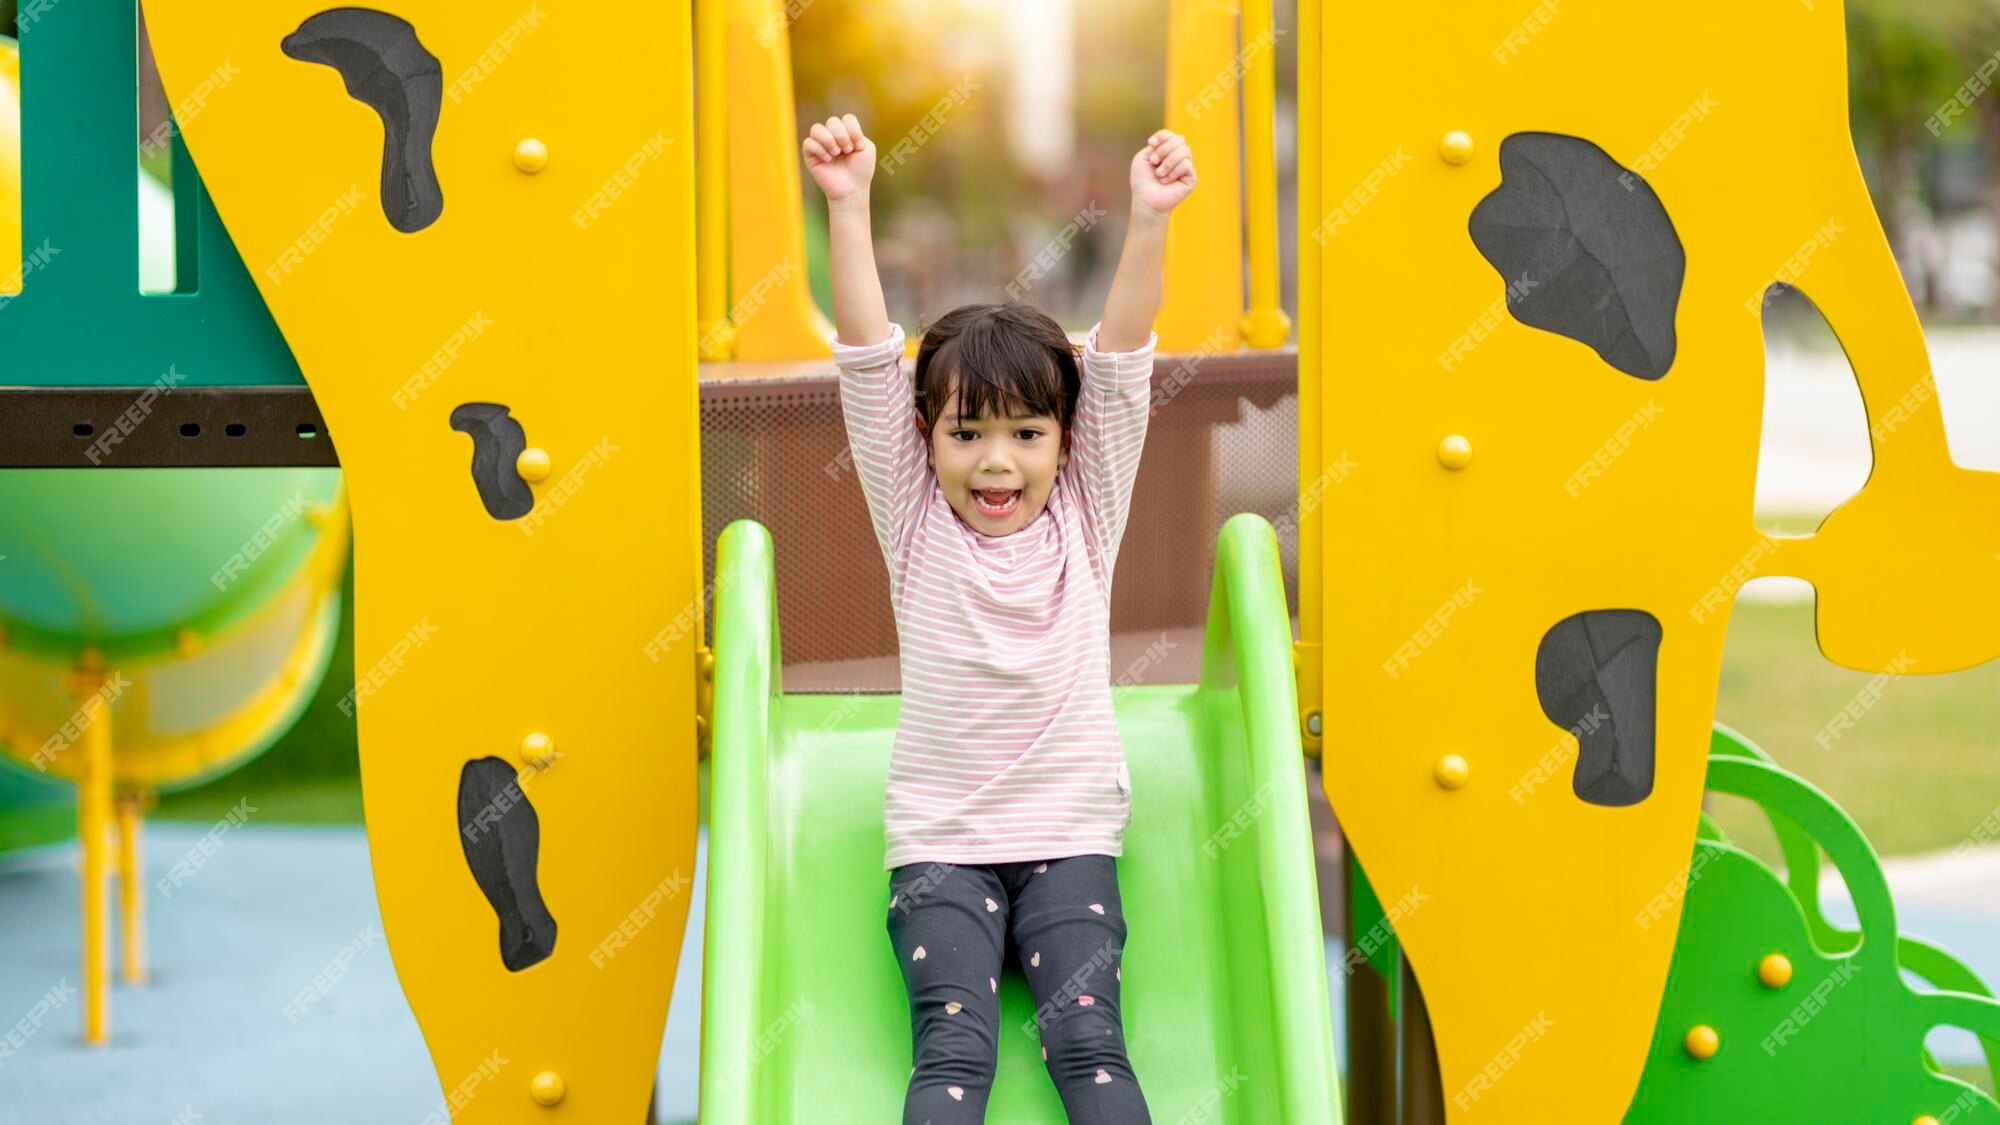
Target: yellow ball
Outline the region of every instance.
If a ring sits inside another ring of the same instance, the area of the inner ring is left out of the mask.
[[[1456,754],[1447,754],[1440,758],[1435,767],[1435,779],[1440,786],[1449,790],[1455,790],[1464,786],[1469,779],[1469,764],[1463,756]]]
[[[1472,449],[1468,439],[1461,435],[1454,434],[1447,436],[1439,442],[1437,454],[1439,460],[1447,469],[1458,470],[1468,466],[1472,458]]]
[[[1793,966],[1787,957],[1780,953],[1770,953],[1760,961],[1757,972],[1758,978],[1765,987],[1775,990],[1784,988],[1793,976]]]
[[[551,469],[551,460],[548,453],[540,448],[531,447],[523,450],[516,458],[516,471],[523,480],[533,483],[546,479]]]
[[[537,138],[524,138],[518,142],[514,149],[513,160],[519,170],[528,174],[538,173],[547,166],[549,158],[547,146]]]
[[[1453,130],[1444,135],[1440,143],[1440,153],[1443,159],[1452,165],[1463,165],[1471,160],[1475,149],[1475,144],[1470,134],[1462,130]]]
[[[521,759],[525,764],[538,767],[545,767],[554,761],[554,741],[545,733],[535,732],[526,736],[523,740],[520,752]]]
[[[1718,1032],[1712,1027],[1707,1025],[1697,1025],[1686,1034],[1684,1041],[1684,1049],[1691,1058],[1702,1061],[1712,1058],[1719,1052],[1720,1040]]]
[[[530,1094],[534,1101],[543,1106],[554,1106],[563,1101],[566,1093],[566,1084],[560,1075],[549,1071],[536,1074],[531,1081]]]

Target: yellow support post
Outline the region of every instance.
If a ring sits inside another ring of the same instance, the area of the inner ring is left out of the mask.
[[[1291,321],[1281,306],[1277,216],[1277,175],[1275,145],[1277,31],[1270,0],[1246,0],[1242,25],[1242,47],[1245,208],[1249,256],[1249,305],[1241,328],[1249,347],[1265,349],[1281,347],[1290,335]]]
[[[804,246],[800,143],[791,75],[787,7],[781,0],[729,0],[725,73],[728,151],[730,310],[735,332],[734,359],[749,361],[811,359],[831,356],[832,324],[814,304],[807,282]]]
[[[696,290],[699,358],[704,362],[726,360],[734,355],[736,332],[728,317],[729,286],[728,95],[726,64],[728,49],[728,0],[695,0],[697,156],[696,164],[697,274]]]
[[[1168,234],[1164,293],[1156,324],[1161,352],[1230,351],[1242,345],[1244,318],[1243,291],[1238,281],[1243,267],[1242,200],[1239,151],[1236,37],[1239,7],[1214,0],[1172,0],[1169,13],[1166,126],[1186,138],[1199,163],[1201,189],[1177,210]]]
[[[119,796],[116,802],[121,938],[121,977],[129,985],[143,985],[146,980],[144,941],[142,870],[139,857],[139,836],[142,819],[144,794],[130,791]]]
[[[1320,434],[1321,326],[1318,315],[1321,247],[1304,233],[1318,222],[1321,150],[1319,95],[1321,54],[1319,0],[1300,0],[1297,15],[1297,160],[1298,298],[1302,314],[1298,326],[1298,448],[1300,485],[1317,480],[1323,469]],[[1322,651],[1323,638],[1321,545],[1323,520],[1318,505],[1306,506],[1302,494],[1298,512],[1298,586],[1299,638],[1295,660],[1303,746],[1308,756],[1322,756],[1324,743]],[[1320,730],[1312,729],[1312,716],[1320,716]]]
[[[112,817],[112,732],[109,702],[99,694],[105,677],[87,656],[84,666],[72,675],[70,687],[79,702],[78,712],[82,725],[84,766],[79,783],[79,836],[82,848],[81,883],[83,946],[84,1042],[98,1046],[108,1041],[109,971],[108,889],[108,834]]]

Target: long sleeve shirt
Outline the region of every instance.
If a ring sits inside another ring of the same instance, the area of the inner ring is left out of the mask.
[[[939,487],[916,417],[912,372],[903,362],[905,332],[893,323],[888,338],[874,345],[833,344],[852,457],[888,568],[900,646],[903,695],[885,793],[886,869],[922,861],[987,864],[1088,854],[1120,855],[1131,791],[1110,691],[1109,610],[1112,575],[1150,414],[1155,335],[1140,349],[1113,354],[1097,350],[1098,325],[1085,341],[1067,463],[1059,470],[1045,508],[1026,526],[1006,536],[988,536],[960,520]]]

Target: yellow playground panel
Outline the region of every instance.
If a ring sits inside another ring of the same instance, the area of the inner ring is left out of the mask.
[[[526,1120],[556,1104],[575,1121],[635,1121],[645,1110],[686,914],[695,840],[696,699],[701,602],[694,349],[661,345],[695,338],[691,91],[681,59],[691,50],[687,4],[504,8],[427,0],[387,13],[309,3],[154,1],[145,13],[170,103],[226,59],[239,69],[230,91],[181,123],[202,177],[339,442],[354,515],[357,681],[362,780],[377,888],[398,975],[453,1104],[470,1088],[493,1088],[496,1051],[512,1096],[481,1098],[480,1120]],[[691,609],[698,624],[674,643],[653,642]]]
[[[1865,187],[1848,130],[1843,6],[1764,0],[1660,8],[1599,0],[1526,23],[1516,7],[1302,6],[1302,394],[1302,491],[1337,463],[1351,470],[1324,490],[1306,536],[1302,708],[1323,713],[1326,790],[1356,853],[1385,902],[1421,887],[1425,904],[1396,922],[1430,1009],[1451,1121],[1618,1121],[1634,1094],[1659,1009],[1702,792],[1725,625],[1736,590],[1754,575],[1792,574],[1816,585],[1820,647],[1830,660],[1860,670],[1955,671],[2000,653],[2000,476],[1952,465],[1923,338]],[[1762,297],[1777,280],[1797,286],[1824,311],[1859,377],[1873,432],[1875,472],[1812,536],[1766,537],[1751,517],[1763,390]]]

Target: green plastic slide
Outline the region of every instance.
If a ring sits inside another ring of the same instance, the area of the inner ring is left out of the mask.
[[[1263,519],[1239,514],[1221,530],[1199,683],[1114,689],[1132,781],[1133,813],[1118,871],[1128,922],[1122,993],[1129,1050],[1154,1120],[1335,1125],[1341,1117],[1298,727],[1290,632],[1275,538]],[[726,528],[717,550],[713,745],[700,1104],[703,1125],[877,1124],[898,1120],[912,1059],[908,1003],[885,929],[888,892],[881,804],[900,698],[895,695],[787,695],[782,692],[772,542],[762,526],[742,520]],[[1002,983],[1001,1043],[987,1120],[1018,1125],[1066,1120],[1041,1061],[1026,984],[1011,965]]]

